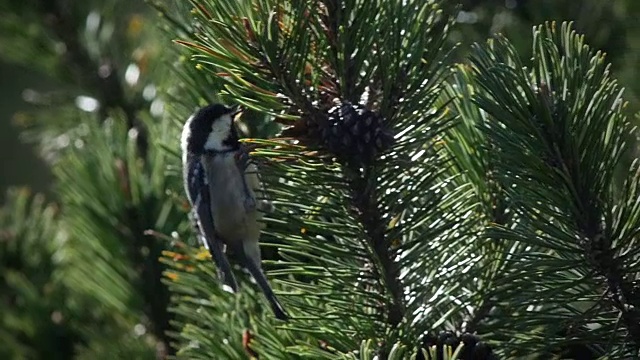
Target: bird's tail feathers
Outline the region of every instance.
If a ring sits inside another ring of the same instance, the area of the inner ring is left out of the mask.
[[[225,254],[221,243],[214,240],[212,241],[206,241],[208,240],[203,234],[202,239],[203,243],[204,243],[209,251],[216,266],[223,284],[231,288],[232,292],[236,293],[238,290],[238,284],[236,279],[234,275],[230,264]]]
[[[214,238],[216,236],[211,222],[201,222],[198,218],[210,218],[210,213],[208,207],[202,205],[202,198],[198,197],[194,205],[194,210],[190,212],[189,217],[196,231],[200,238],[201,242],[207,249],[211,255],[214,262],[218,270],[218,274],[224,284],[231,288],[234,293],[238,291],[238,284],[233,274],[231,266],[224,252],[222,240]]]
[[[284,308],[279,301],[273,291],[259,265],[243,254],[239,254],[245,266],[255,280],[269,302],[272,309],[276,317],[277,318],[284,321],[287,321],[289,317]]]

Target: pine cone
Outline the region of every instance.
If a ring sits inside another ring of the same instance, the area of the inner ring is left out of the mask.
[[[282,136],[296,138],[303,144],[312,148],[323,150],[333,156],[337,157],[339,161],[353,165],[361,166],[369,164],[381,153],[389,149],[394,144],[394,138],[383,117],[361,105],[354,105],[348,102],[338,100],[336,105],[328,110],[318,109],[318,113],[304,115],[291,126],[282,132]]]
[[[394,141],[392,133],[386,128],[384,118],[360,105],[342,102],[328,111],[328,120],[320,130],[320,144],[330,152],[337,156],[341,160],[349,163],[362,165],[369,164],[382,152],[389,149]]]

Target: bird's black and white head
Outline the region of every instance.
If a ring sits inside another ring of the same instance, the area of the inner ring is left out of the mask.
[[[223,152],[236,150],[239,146],[239,138],[233,119],[239,111],[237,108],[229,107],[219,104],[212,104],[198,110],[184,123],[181,139],[181,146],[183,154],[202,154],[206,152]]]

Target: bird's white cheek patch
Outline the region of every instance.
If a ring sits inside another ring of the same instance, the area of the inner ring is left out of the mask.
[[[213,122],[212,126],[212,130],[207,139],[205,145],[205,149],[216,150],[223,150],[228,147],[224,145],[223,142],[230,134],[231,129],[232,119],[230,115],[223,115],[221,118]]]

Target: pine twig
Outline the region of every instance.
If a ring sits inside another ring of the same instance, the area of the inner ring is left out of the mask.
[[[385,236],[385,231],[383,219],[379,209],[376,193],[377,188],[373,179],[371,167],[360,174],[357,170],[348,168],[350,175],[350,185],[352,192],[352,199],[355,212],[367,235],[367,239],[377,261],[373,268],[377,278],[381,278],[391,297],[391,301],[387,306],[387,322],[394,327],[401,322],[405,312],[405,308],[402,296],[403,287],[399,279],[399,265],[394,261],[395,255],[390,249],[389,239]]]

